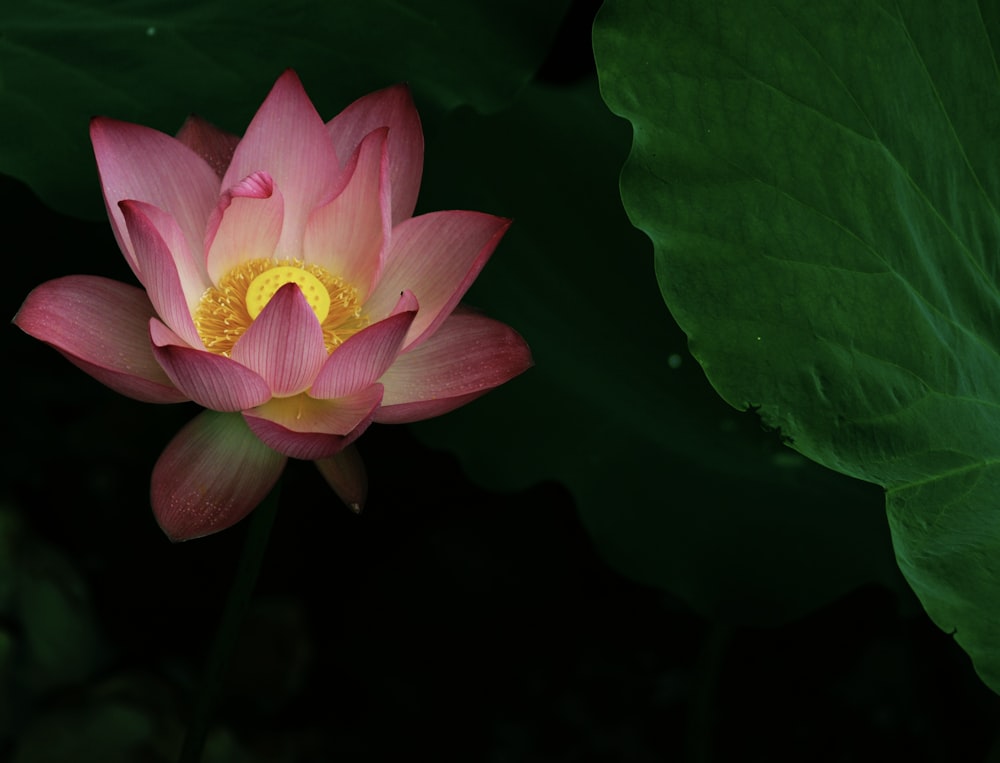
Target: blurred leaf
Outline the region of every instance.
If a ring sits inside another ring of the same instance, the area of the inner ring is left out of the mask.
[[[13,763],[49,763],[63,760],[78,763],[128,763],[139,760],[138,751],[152,734],[152,724],[139,708],[105,701],[88,707],[62,708],[40,716],[31,725],[21,740]]]
[[[623,199],[635,223],[653,238],[662,293],[717,391],[738,409],[751,405],[801,453],[830,468],[884,486],[897,560],[932,619],[964,646],[987,685],[1000,692],[1000,516],[996,509],[1000,472],[1000,430],[993,421],[1000,399],[998,280],[1000,241],[1000,101],[994,40],[1000,37],[999,6],[966,0],[944,6],[924,0],[806,4],[793,2],[609,0],[594,31],[604,94],[612,109],[632,121],[636,140],[622,179]],[[836,533],[840,515],[810,519]]]
[[[16,692],[13,686],[14,662],[16,655],[16,639],[6,630],[0,629],[0,744],[11,735],[14,721],[14,708],[17,701],[15,698]]]
[[[864,582],[879,581],[899,587],[876,488],[832,473],[806,461],[761,429],[756,417],[737,414],[720,401],[686,351],[684,335],[670,319],[654,283],[649,241],[629,224],[617,194],[617,177],[628,146],[629,126],[608,112],[591,80],[571,89],[529,88],[509,111],[485,116],[462,111],[428,145],[423,201],[430,208],[470,207],[513,217],[513,227],[466,299],[519,330],[531,345],[537,365],[519,378],[461,410],[417,427],[433,445],[455,448],[473,477],[497,489],[515,489],[539,479],[562,480],[572,491],[585,524],[608,562],[634,579],[666,588],[703,612],[733,620],[769,623],[801,615]]]
[[[32,535],[22,524],[16,513],[8,507],[0,506],[0,617],[13,624],[12,634],[17,635],[6,649],[15,656],[2,678],[18,684],[20,688],[34,694],[81,681],[89,676],[97,667],[99,647],[98,627],[85,583],[70,561],[58,551]]]
[[[322,115],[329,119],[356,97],[398,81],[410,81],[425,114],[467,103],[486,112],[506,104],[539,66],[569,0],[514,0],[503,3],[470,3],[465,0],[357,0],[342,2],[235,0],[32,0],[3,4],[0,16],[0,171],[24,181],[49,204],[69,214],[103,216],[87,133],[88,118],[98,113],[175,132],[188,112],[196,112],[230,130],[241,133],[273,81],[285,68],[296,68]]]
[[[185,733],[185,719],[178,716],[187,712],[184,706],[179,707],[173,692],[160,678],[144,674],[110,676],[97,685],[64,697],[59,702],[40,710],[27,726],[17,745],[13,763],[51,763],[55,761],[71,761],[75,763],[135,763],[139,761],[172,761],[178,759]],[[203,755],[203,763],[254,763],[260,759],[243,748],[228,729],[220,725],[210,733]]]
[[[38,690],[79,681],[88,676],[97,665],[98,633],[92,610],[82,582],[71,568],[53,555],[47,561],[52,567],[46,571],[26,569],[22,575],[19,593],[19,611],[28,654],[28,682],[33,689]]]

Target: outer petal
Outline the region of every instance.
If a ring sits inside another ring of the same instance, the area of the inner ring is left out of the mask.
[[[314,461],[323,477],[344,503],[356,513],[360,513],[366,503],[368,487],[367,475],[363,461],[355,446],[351,445],[330,457]]]
[[[387,126],[389,130],[388,146],[390,183],[392,190],[392,224],[395,225],[412,216],[416,203],[422,172],[424,143],[420,120],[407,85],[401,84],[366,95],[350,105],[327,125],[339,157],[350,157],[365,136],[378,127]]]
[[[234,266],[245,260],[272,257],[281,234],[284,215],[284,199],[267,172],[257,172],[245,178],[223,193],[208,223],[204,246],[208,276],[216,284]]]
[[[378,277],[391,232],[390,195],[386,138],[387,128],[380,128],[364,138],[344,172],[350,177],[343,190],[331,201],[313,212],[309,219],[303,243],[304,260],[317,264],[336,274],[358,289],[362,301],[367,297]]]
[[[254,172],[263,170],[271,175],[285,198],[284,225],[276,254],[279,258],[300,256],[302,246],[302,238],[309,213],[321,202],[330,197],[340,171],[335,151],[324,124],[305,92],[296,74],[289,70],[279,78],[252,121],[237,148],[223,180],[223,187],[228,188]]]
[[[140,200],[153,205],[170,214],[177,222],[192,252],[200,251],[206,223],[219,193],[219,179],[205,160],[175,138],[149,128],[106,118],[95,118],[91,124],[91,136],[108,212],[120,247],[140,281],[145,282],[135,259],[132,245],[118,203],[126,199]]]
[[[448,315],[478,275],[510,224],[509,220],[478,212],[443,211],[408,219],[394,229],[391,247],[381,279],[365,306],[366,311],[374,318],[388,313],[401,291],[411,289],[420,303],[420,312],[409,330],[405,345],[411,347],[427,338]]]
[[[393,365],[380,379],[385,388],[382,406],[376,413],[375,421],[382,423],[404,423],[433,417],[457,408],[523,372],[532,365],[530,350],[519,334],[505,324],[461,308],[454,312],[428,340],[415,349],[400,356]]]
[[[391,365],[401,350],[404,338],[417,313],[417,303],[411,292],[405,292],[392,316],[369,326],[349,338],[328,357],[308,393],[313,397],[326,399],[341,397],[351,394],[371,385],[379,379]]]
[[[154,514],[159,525],[171,540],[178,541],[201,537],[230,527],[251,512],[271,490],[285,466],[286,457],[271,450],[250,432],[239,415],[205,411],[183,428],[168,445],[156,463],[152,474],[151,497]]]
[[[176,138],[194,151],[210,165],[221,181],[230,163],[236,147],[240,141],[240,137],[220,129],[196,115],[190,115],[177,133]]]
[[[147,327],[155,312],[145,292],[138,288],[101,277],[77,275],[53,280],[39,286],[30,293],[14,319],[14,323],[30,335],[53,346],[76,365],[99,381],[123,395],[147,402],[164,403],[181,402],[189,398],[174,386],[154,358]]]
[[[120,205],[134,248],[135,256],[144,275],[148,295],[160,317],[189,344],[195,347],[204,347],[192,319],[192,313],[207,285],[207,279],[196,266],[179,227],[168,214],[151,205],[136,201],[122,201]]]
[[[290,283],[281,287],[233,347],[232,358],[258,373],[267,381],[273,394],[279,396],[294,396],[310,387],[327,358],[321,326],[298,285]]]
[[[177,387],[185,392],[190,399],[207,408],[218,411],[233,412],[260,405],[272,396],[267,382],[252,370],[229,358],[206,351],[189,347],[166,326],[154,318],[150,320],[148,330],[156,359]]]
[[[382,397],[382,385],[376,384],[355,394],[334,400],[316,400],[304,394],[289,398],[274,398],[266,404],[242,413],[252,431],[272,448],[291,457],[312,460],[330,457],[354,441],[369,425]]]

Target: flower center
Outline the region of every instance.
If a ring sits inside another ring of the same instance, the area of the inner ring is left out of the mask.
[[[289,283],[294,283],[298,285],[320,323],[327,317],[330,307],[330,294],[318,277],[300,267],[285,265],[279,265],[266,270],[251,281],[246,294],[246,304],[250,317],[255,319],[274,295],[279,288]]]
[[[369,321],[362,313],[362,306],[356,289],[320,266],[293,259],[256,259],[241,263],[224,275],[217,284],[206,290],[194,312],[193,319],[198,333],[208,350],[229,357],[234,345],[259,315],[276,292],[288,282],[298,285],[322,326],[327,353],[331,352],[350,336],[368,325]]]

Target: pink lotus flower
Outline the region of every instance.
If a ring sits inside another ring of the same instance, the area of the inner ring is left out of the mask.
[[[524,340],[509,327],[457,305],[510,225],[507,219],[470,211],[442,211],[413,217],[423,163],[423,133],[407,87],[395,86],[361,98],[327,124],[321,120],[293,71],[280,77],[240,140],[192,116],[175,138],[145,127],[100,117],[92,122],[91,135],[110,219],[122,252],[143,289],[96,276],[74,275],[50,281],[32,291],[14,320],[25,332],[55,347],[77,366],[116,391],[142,401],[165,403],[192,400],[207,408],[178,433],[159,458],[152,475],[151,496],[155,517],[170,539],[188,539],[223,530],[247,515],[276,484],[288,457],[311,460],[344,500],[359,509],[366,491],[363,467],[351,444],[372,422],[403,423],[432,417],[459,407],[527,369],[532,361]]]

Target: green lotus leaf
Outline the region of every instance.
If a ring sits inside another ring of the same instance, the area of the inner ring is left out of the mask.
[[[810,3],[787,0],[681,0],[667,4],[646,0],[608,0],[593,34],[603,94],[611,110],[632,122],[635,142],[621,179],[623,201],[633,222],[652,238],[662,294],[717,393],[737,409],[752,406],[794,449],[828,468],[885,487],[889,523],[898,564],[930,616],[968,652],[985,683],[1000,692],[1000,423],[1000,214],[1000,91],[995,40],[1000,39],[1000,8],[965,0],[944,6],[924,0]]]

